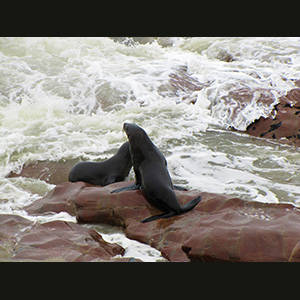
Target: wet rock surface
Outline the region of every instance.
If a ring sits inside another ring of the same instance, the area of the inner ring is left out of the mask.
[[[7,177],[23,177],[34,178],[42,180],[50,184],[58,184],[62,182],[68,181],[68,176],[69,172],[73,166],[78,160],[70,160],[68,161],[57,161],[59,162],[51,161],[41,161],[29,162],[23,165],[20,172],[10,172]]]
[[[300,241],[300,210],[289,204],[271,204],[245,201],[225,195],[208,193],[201,193],[197,191],[175,191],[181,206],[200,194],[202,197],[201,202],[190,212],[167,219],[162,219],[143,224],[139,221],[148,216],[159,213],[159,211],[151,207],[147,202],[140,191],[123,192],[118,195],[108,193],[123,184],[114,184],[105,188],[87,188],[82,190],[77,197],[76,201],[77,211],[77,219],[81,222],[106,222],[124,226],[126,235],[130,238],[146,243],[161,251],[163,255],[170,261],[298,261],[300,257],[299,245]]]
[[[275,139],[284,143],[297,146],[297,148],[300,144],[300,88],[296,88],[291,90],[284,96],[280,97],[280,101],[275,107],[273,111],[269,117],[265,118],[261,117],[253,123],[248,126],[246,133],[254,136],[271,139]]]
[[[274,88],[270,87],[270,89],[262,88],[253,89],[248,87],[242,88],[232,88],[227,95],[222,96],[215,101],[226,104],[225,109],[222,104],[219,108],[222,114],[228,116],[232,119],[234,124],[238,125],[240,121],[240,115],[243,115],[251,105],[256,106],[275,107],[270,112],[268,117],[260,117],[248,126],[245,132],[253,136],[275,140],[281,143],[298,146],[300,145],[300,80],[295,80],[295,87],[279,98],[279,103],[275,105],[276,100]],[[176,94],[181,95],[181,101],[183,101],[194,104],[197,102],[197,92],[201,90],[211,83],[201,83],[183,69],[169,75],[169,83]]]
[[[274,204],[246,201],[226,195],[201,192],[197,191],[175,191],[181,206],[200,194],[202,197],[201,202],[190,212],[167,219],[161,219],[143,224],[139,222],[146,217],[160,213],[160,211],[150,206],[144,197],[141,191],[132,191],[110,194],[111,190],[127,185],[133,182],[113,183],[105,187],[87,186],[79,190],[75,184],[63,183],[55,188],[64,190],[65,195],[60,198],[62,202],[68,200],[75,203],[77,220],[81,223],[106,223],[123,227],[127,237],[147,244],[161,251],[162,255],[170,261],[186,262],[191,261],[236,261],[240,262],[263,261],[300,261],[300,210],[290,204]],[[78,193],[72,192],[73,187]]]
[[[197,93],[194,93],[201,90],[202,90],[204,86],[208,86],[209,84],[210,83],[203,84],[205,83],[200,83],[197,79],[188,74],[184,68],[182,68],[182,69],[176,72],[169,74],[169,83],[176,95],[181,95],[181,101],[183,101],[189,103],[195,104],[197,100]]]
[[[39,199],[24,207],[25,211],[32,215],[36,215],[48,212],[53,212],[57,213],[62,212],[66,212],[73,216],[76,215],[75,202],[75,198],[80,191],[82,189],[90,185],[88,183],[80,182],[73,183],[69,182],[62,183],[64,184],[59,184],[43,198]]]
[[[131,258],[113,257],[117,255],[122,256],[126,250],[117,244],[104,241],[101,236],[94,230],[85,228],[75,223],[62,221],[54,221],[41,224],[33,222],[20,216],[5,214],[0,214],[0,261],[56,261],[65,262],[116,261],[129,261]]]

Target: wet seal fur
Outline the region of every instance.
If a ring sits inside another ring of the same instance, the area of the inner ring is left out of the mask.
[[[125,142],[119,149],[115,155],[105,161],[99,162],[80,162],[75,165],[71,170],[69,174],[69,181],[72,182],[83,181],[95,185],[99,185],[104,186],[112,183],[117,182],[123,181],[128,174],[132,166],[131,157],[129,149],[129,142]]]
[[[201,196],[196,197],[191,201],[183,206],[180,206],[174,192],[174,188],[182,190],[182,188],[174,186],[167,168],[167,162],[164,156],[150,139],[145,131],[140,127],[134,124],[124,123],[123,127],[128,137],[130,145],[130,151],[136,179],[135,184],[112,191],[111,193],[132,190],[141,189],[148,202],[165,213],[153,216],[152,216],[141,221],[142,223],[151,221],[162,218],[167,218],[187,212],[194,208],[201,200]]]

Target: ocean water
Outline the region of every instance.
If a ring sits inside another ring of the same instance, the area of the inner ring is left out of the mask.
[[[123,122],[136,123],[144,128],[153,141],[166,156],[170,173],[174,182],[190,189],[229,194],[250,201],[273,202],[289,202],[300,206],[300,154],[298,149],[271,141],[249,136],[241,132],[255,119],[269,114],[281,95],[295,87],[294,81],[300,78],[300,38],[283,37],[211,38],[207,37],[113,38],[104,37],[72,38],[23,37],[19,38],[0,38],[0,213],[14,213],[42,222],[54,219],[76,220],[65,213],[37,217],[27,216],[23,207],[51,190],[54,186],[38,179],[5,177],[12,171],[18,172],[26,162],[40,160],[104,160],[111,156],[127,138],[122,129]],[[160,259],[159,253],[153,253],[151,247],[135,251],[139,246],[112,229],[111,235],[107,229],[104,234],[110,240],[119,239],[127,247],[129,255],[143,251],[142,259],[147,260],[147,252],[150,260]],[[188,91],[170,85],[170,74],[181,74],[184,72],[203,85],[201,90]],[[267,103],[257,100],[260,96],[255,94],[251,101],[243,105],[230,96],[237,90],[267,91],[273,100]]]

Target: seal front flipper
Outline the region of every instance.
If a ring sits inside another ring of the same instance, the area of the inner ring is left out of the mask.
[[[167,213],[166,213],[153,216],[147,218],[141,221],[141,223],[144,223],[152,221],[157,219],[164,218],[168,218],[176,215],[177,213],[175,211],[171,211]]]
[[[136,184],[134,184],[121,188],[117,189],[110,192],[111,194],[113,193],[117,193],[125,191],[129,191],[136,190],[140,189],[140,186]]]

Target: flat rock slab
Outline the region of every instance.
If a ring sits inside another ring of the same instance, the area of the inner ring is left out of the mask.
[[[64,182],[63,184],[59,184],[51,191],[44,197],[35,201],[24,207],[25,211],[32,215],[38,215],[49,212],[53,212],[57,213],[62,212],[66,212],[74,216],[76,215],[75,199],[79,192],[85,187],[90,186],[88,183],[80,182],[73,183],[69,182]]]
[[[112,190],[126,184],[124,183],[117,183],[102,188],[96,187],[89,187],[81,190],[75,201],[77,208],[77,219],[81,222],[100,222],[124,226],[127,237],[146,243],[159,250],[170,261],[242,261],[246,262],[255,261],[300,261],[300,210],[291,204],[272,204],[246,201],[226,195],[207,193],[196,191],[175,191],[181,206],[200,194],[202,197],[201,202],[190,212],[167,219],[161,219],[147,223],[139,223],[146,217],[160,213],[157,209],[150,206],[140,191],[130,191],[117,194],[109,194]]]
[[[60,197],[55,198],[57,203],[60,198],[62,202],[68,201],[75,206],[75,212],[78,222],[91,223],[106,223],[123,227],[127,237],[147,244],[161,251],[162,255],[170,261],[234,261],[247,262],[254,261],[258,262],[277,261],[300,261],[300,210],[293,205],[284,203],[272,204],[247,201],[227,195],[194,191],[176,191],[177,198],[181,205],[185,204],[200,194],[202,200],[193,210],[184,214],[167,219],[161,219],[146,223],[139,223],[144,218],[161,213],[158,209],[151,207],[140,190],[110,194],[111,190],[131,184],[133,182],[125,182],[115,183],[104,187],[88,186],[83,183],[70,183],[66,182],[57,186],[51,193],[56,196],[55,190],[60,190]],[[50,203],[52,197],[46,197]]]
[[[67,262],[112,261],[128,261],[130,258],[114,258],[114,256],[124,254],[125,249],[117,244],[104,241],[101,236],[94,230],[85,228],[76,223],[61,221],[54,221],[41,224],[36,223],[17,215],[0,214],[0,261],[63,261]]]

